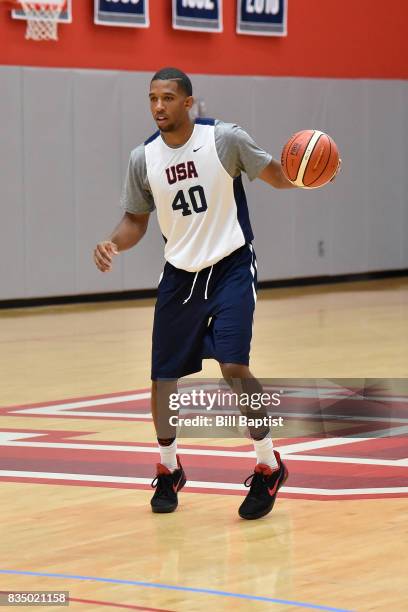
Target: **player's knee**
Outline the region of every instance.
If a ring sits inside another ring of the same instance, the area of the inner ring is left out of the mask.
[[[230,379],[235,379],[248,378],[250,375],[250,371],[248,366],[243,365],[239,364],[227,363],[220,363],[220,366],[223,377],[227,380]]]

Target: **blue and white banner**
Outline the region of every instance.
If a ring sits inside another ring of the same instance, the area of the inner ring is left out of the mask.
[[[222,0],[173,0],[172,4],[173,16],[172,20],[174,29],[190,30],[208,32],[222,32],[223,28],[222,19]]]
[[[269,36],[287,36],[287,0],[237,0],[237,33],[242,34]]]
[[[94,0],[94,22],[99,25],[130,27],[142,27],[146,28],[150,26],[149,17],[149,0]]]

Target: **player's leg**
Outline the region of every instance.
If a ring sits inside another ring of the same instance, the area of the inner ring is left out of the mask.
[[[239,364],[225,363],[220,363],[221,372],[223,377],[235,394],[239,395],[244,394],[250,398],[257,398],[264,392],[261,383],[252,374],[248,366]],[[270,434],[270,430],[268,424],[263,424],[258,426],[249,425],[248,427],[251,438],[254,441],[256,454],[258,463],[266,464],[274,470],[279,466],[273,451],[273,446]],[[257,408],[253,408],[251,403],[249,406],[245,401],[239,404],[241,413],[251,422],[251,419],[261,419],[266,420],[268,416],[267,412],[264,406]]]
[[[211,352],[220,363],[223,376],[240,390],[250,396],[254,393],[262,393],[262,386],[249,370],[249,360],[254,311],[256,302],[257,270],[256,258],[252,245],[246,244],[214,267],[211,300],[213,318],[208,330],[207,346],[211,348]],[[287,477],[287,470],[280,460],[279,452],[274,451],[268,426],[263,428],[249,428],[257,456],[257,462],[254,473],[250,478],[252,482],[249,493],[239,510],[239,515],[246,519],[258,518],[268,513],[272,509],[278,489]],[[256,416],[260,416],[259,410]]]
[[[160,463],[171,471],[177,469],[177,456],[176,428],[172,423],[171,417],[178,415],[178,410],[174,411],[170,409],[172,396],[177,393],[177,380],[171,380],[169,381],[152,381],[151,394],[151,410],[160,452]]]
[[[240,517],[250,520],[260,518],[271,511],[275,502],[278,491],[288,477],[287,467],[282,463],[279,452],[274,450],[269,428],[266,424],[261,427],[248,427],[255,449],[257,461],[253,474],[245,480],[245,484],[251,487],[239,510]],[[234,363],[220,363],[222,375],[233,391],[239,395],[244,394],[248,397],[258,397],[263,392],[262,385],[251,373],[248,366]],[[253,418],[262,419],[268,416],[264,407],[258,410],[252,409],[251,405],[244,408],[240,405],[241,412],[249,419]]]
[[[177,453],[176,426],[178,411],[173,409],[178,403],[171,400],[177,392],[177,379],[188,374],[201,370],[202,360],[201,349],[208,320],[200,307],[203,301],[194,292],[186,302],[195,281],[195,274],[179,270],[167,263],[159,287],[154,317],[152,347],[152,414],[159,446],[160,462],[157,466],[157,473],[152,485],[156,489],[151,501],[152,511],[165,513],[174,511],[178,504],[177,494],[187,481]]]
[[[172,425],[172,417],[177,417],[178,412],[170,409],[171,399],[177,392],[177,380],[165,380],[163,381],[152,381],[151,400],[151,407],[160,453],[160,461],[157,465],[156,476],[152,483],[155,492],[151,500],[152,511],[156,513],[167,513],[172,512],[178,507],[178,493],[187,481],[177,453],[176,425]]]

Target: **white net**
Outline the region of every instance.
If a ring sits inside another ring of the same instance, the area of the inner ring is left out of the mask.
[[[25,38],[37,41],[48,40],[58,40],[58,19],[64,7],[64,2],[56,3],[43,3],[41,4],[30,2],[21,1],[20,3],[27,20],[27,26]]]

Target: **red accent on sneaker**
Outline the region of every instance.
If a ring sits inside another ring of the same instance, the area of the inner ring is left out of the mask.
[[[173,485],[173,489],[176,494],[178,491],[179,486],[183,478],[183,468],[182,468],[179,456],[180,455],[176,455],[177,461],[177,469],[180,469],[181,471],[180,477],[176,485],[174,483]]]
[[[264,476],[269,477],[273,474],[279,471],[280,467],[279,466],[276,470],[272,470],[269,465],[263,464],[257,464],[255,467],[255,472],[260,473],[262,473]],[[279,481],[278,477],[275,484],[272,489],[268,487],[268,491],[271,496],[275,495],[279,482]]]
[[[182,473],[177,483],[175,484],[173,484],[173,490],[176,494],[178,492],[178,488],[182,479]]]
[[[275,469],[273,469],[269,466],[265,464],[257,464],[255,467],[255,473],[262,473],[264,476],[269,477],[280,470],[281,462],[279,453],[275,450],[274,453],[278,462],[278,467]],[[271,496],[273,496],[276,494],[279,483],[279,478],[277,478],[275,483],[273,487],[271,488],[268,487],[268,491]]]
[[[275,495],[279,483],[279,479],[277,479],[275,484],[273,488],[269,488],[268,486],[268,491],[271,496]]]
[[[266,476],[268,477],[272,475],[273,471],[271,467],[265,464],[257,464],[255,467],[254,471],[257,473],[261,473]]]
[[[157,475],[167,475],[171,474],[171,471],[165,466],[159,463],[158,463],[156,467],[157,467]]]
[[[274,450],[274,454],[278,464],[278,468],[272,469],[269,465],[263,464],[257,464],[255,467],[255,472],[259,473],[263,473],[265,476],[269,476],[276,471],[280,469],[281,463],[281,459],[280,454],[278,451]]]

